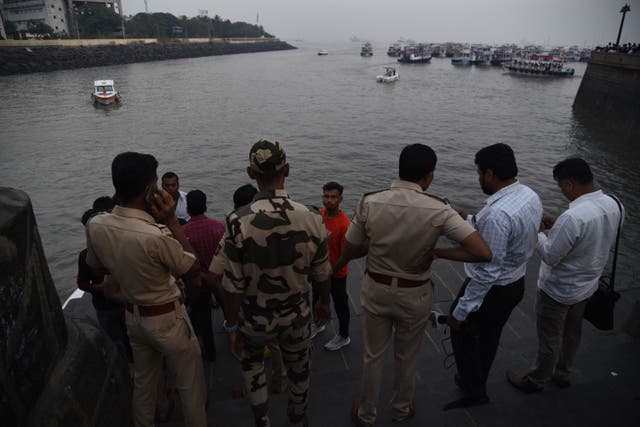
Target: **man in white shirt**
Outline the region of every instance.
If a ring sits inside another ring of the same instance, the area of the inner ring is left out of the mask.
[[[451,330],[452,345],[457,367],[456,384],[463,390],[463,397],[445,405],[444,410],[480,405],[489,402],[486,390],[486,383],[499,343],[502,330],[512,311],[522,299],[524,294],[524,277],[527,263],[534,251],[543,210],[539,197],[533,190],[516,180],[518,169],[513,151],[507,144],[495,144],[479,150],[475,157],[480,186],[485,194],[490,195],[484,207],[474,216],[460,212],[480,233],[492,251],[493,257],[489,263],[465,264],[467,278],[451,308],[451,314],[448,319]]]
[[[560,387],[570,387],[569,372],[580,342],[582,321],[587,301],[597,288],[599,279],[608,259],[624,209],[612,197],[595,188],[592,172],[584,159],[572,158],[558,163],[553,170],[553,175],[562,193],[570,202],[569,209],[557,218],[544,216],[541,229],[551,228],[548,237],[542,231],[538,235],[537,249],[542,259],[538,280],[537,315],[538,355],[535,368],[524,377],[508,370],[507,377],[512,385],[524,392],[529,393],[541,390],[550,379]]]
[[[170,194],[176,203],[175,213],[181,225],[183,225],[191,219],[187,211],[186,192],[180,191],[179,178],[174,172],[166,172],[162,177],[162,188]]]

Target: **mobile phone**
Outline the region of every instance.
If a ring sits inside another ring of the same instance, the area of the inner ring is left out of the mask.
[[[156,183],[154,181],[154,183],[150,185],[149,190],[146,196],[146,200],[149,205],[156,205],[155,195],[158,194],[158,188]]]

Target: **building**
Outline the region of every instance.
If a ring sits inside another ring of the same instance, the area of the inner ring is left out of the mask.
[[[0,7],[4,21],[10,21],[15,23],[18,31],[28,31],[28,24],[40,22],[45,24],[52,28],[56,34],[77,36],[77,29],[75,23],[75,14],[78,6],[86,4],[102,4],[113,9],[117,13],[122,17],[122,9],[121,0],[84,0],[80,1],[68,0],[0,0]]]

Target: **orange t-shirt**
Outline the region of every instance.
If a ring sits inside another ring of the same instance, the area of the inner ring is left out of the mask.
[[[320,212],[323,218],[324,223],[327,230],[328,238],[329,260],[332,266],[339,258],[342,253],[346,240],[345,236],[351,220],[341,211],[335,217],[329,218],[326,215],[326,208],[322,208]],[[345,265],[345,267],[333,275],[333,277],[340,278],[347,276],[348,272],[348,265]]]

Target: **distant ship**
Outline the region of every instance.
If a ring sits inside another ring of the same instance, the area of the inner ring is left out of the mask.
[[[398,62],[405,63],[423,63],[428,62],[432,59],[432,55],[428,47],[423,45],[419,45],[415,46],[411,45],[412,46],[405,46],[402,50],[400,57],[398,58]]]
[[[362,46],[360,55],[364,57],[369,57],[373,56],[372,47],[370,43],[368,42],[367,42]]]
[[[361,40],[356,36],[351,36],[350,39],[351,42],[360,42]]]

